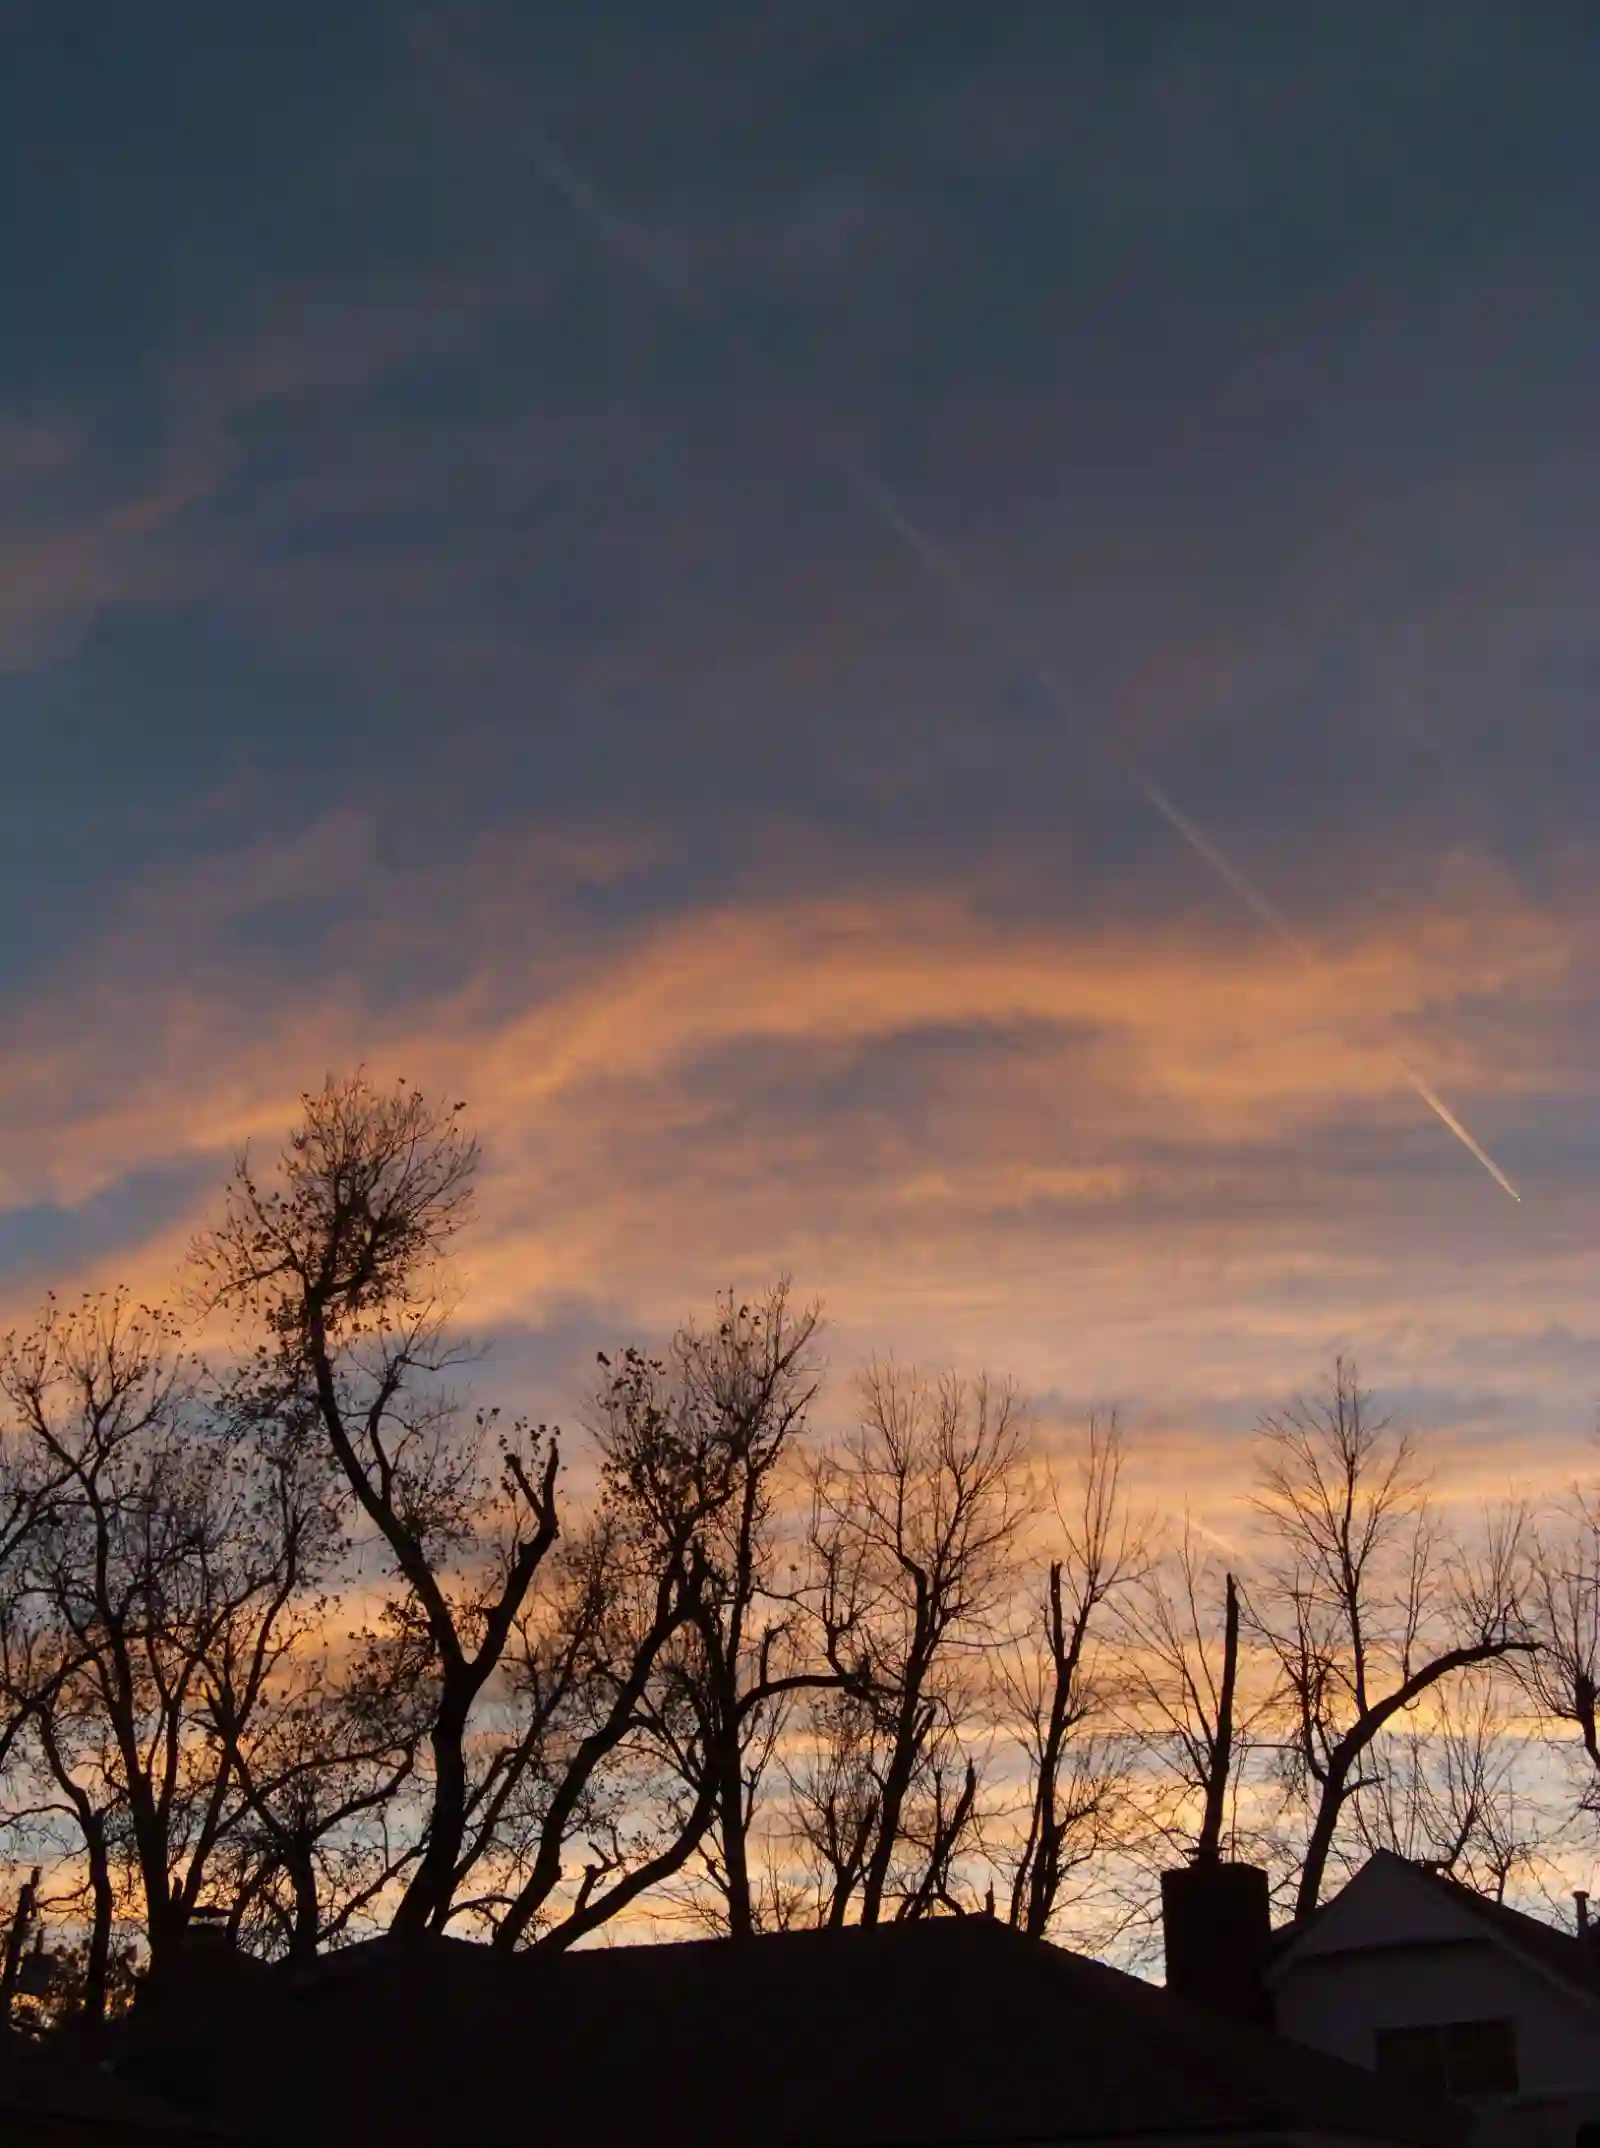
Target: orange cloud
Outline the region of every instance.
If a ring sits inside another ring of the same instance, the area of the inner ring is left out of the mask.
[[[486,1146],[481,1223],[466,1256],[470,1316],[479,1330],[534,1333],[586,1306],[594,1319],[658,1329],[729,1281],[754,1283],[782,1267],[827,1299],[839,1363],[875,1344],[913,1355],[1006,1365],[1069,1418],[1079,1398],[1122,1396],[1143,1422],[1148,1451],[1186,1459],[1247,1425],[1257,1398],[1309,1378],[1334,1343],[1359,1344],[1378,1378],[1424,1389],[1470,1451],[1474,1409],[1498,1424],[1533,1381],[1525,1454],[1580,1428],[1593,1276],[1558,1188],[1521,1216],[1421,1109],[1394,1066],[1400,1043],[1491,1146],[1541,1098],[1580,1086],[1571,1016],[1589,946],[1582,918],[1546,914],[1481,876],[1464,876],[1427,909],[1347,928],[1316,975],[1260,936],[1069,920],[1007,925],[959,894],[728,904],[601,940],[530,900],[523,959],[504,900],[487,909],[483,958],[451,989],[385,1009],[362,988],[359,952],[309,991],[253,989],[198,961],[188,982],[149,985],[140,952],[197,909],[194,890],[171,889],[73,997],[24,1011],[0,1068],[0,1185],[9,1204],[78,1208],[145,1171],[177,1172],[194,1190],[160,1219],[80,1258],[80,1274],[156,1287],[170,1271],[237,1146],[278,1140],[304,1086],[357,1061],[466,1096]],[[229,899],[241,910],[288,887],[364,885],[372,867],[357,830],[341,823],[241,866]],[[1561,1366],[1537,1373],[1552,1328],[1570,1338]]]

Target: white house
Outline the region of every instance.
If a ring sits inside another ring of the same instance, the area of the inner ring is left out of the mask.
[[[1455,1882],[1391,1854],[1378,1853],[1313,1917],[1273,1936],[1265,1971],[1274,2022],[1281,2036],[1373,2069],[1398,2084],[1445,2093],[1475,2110],[1474,2148],[1600,2148],[1600,1944],[1482,1898]]]

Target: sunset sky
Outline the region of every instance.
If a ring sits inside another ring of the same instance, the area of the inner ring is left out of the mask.
[[[1340,1349],[1484,1486],[1586,1466],[1600,1380],[1600,754],[1600,49],[1593,6],[1473,0],[1188,6],[879,0],[405,8],[386,0],[149,0],[139,7],[0,0],[0,270],[0,705],[4,720],[0,1312],[20,1318],[49,1285],[163,1287],[242,1141],[274,1142],[304,1088],[358,1063],[465,1097],[487,1149],[481,1223],[464,1257],[488,1391],[543,1418],[578,1407],[594,1352],[785,1270],[827,1306],[835,1408],[864,1352],[1013,1372],[1050,1426],[1115,1400],[1152,1483],[1205,1500],[1231,1480],[1253,1417]],[[1118,763],[1141,767],[1315,952],[1309,965],[1153,810]],[[977,624],[817,442],[839,441],[1002,623]],[[1400,1055],[1437,1088],[1524,1196],[1517,1206],[1407,1086]],[[547,182],[549,141],[626,221],[611,241]]]

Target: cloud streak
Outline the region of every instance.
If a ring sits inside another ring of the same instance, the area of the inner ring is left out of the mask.
[[[1376,1350],[1384,1371],[1513,1409],[1558,1320],[1573,1340],[1544,1376],[1529,1440],[1557,1440],[1583,1420],[1582,1383],[1600,1374],[1579,1188],[1550,1183],[1538,1235],[1508,1237],[1471,1182],[1417,1145],[1393,1071],[1397,1036],[1422,1041],[1480,1113],[1511,1128],[1580,1092],[1588,1028],[1573,1024],[1597,941],[1496,887],[1349,930],[1315,974],[1272,941],[1182,927],[994,918],[974,894],[863,889],[825,901],[732,901],[626,927],[580,922],[565,881],[450,899],[472,960],[456,975],[386,1006],[372,989],[375,948],[427,947],[438,884],[398,890],[352,828],[334,822],[217,886],[179,878],[56,998],[14,1019],[0,1082],[0,1186],[13,1216],[43,1204],[81,1219],[66,1275],[23,1260],[4,1285],[15,1318],[48,1279],[166,1283],[240,1144],[276,1145],[302,1088],[356,1062],[466,1096],[487,1145],[482,1221],[465,1256],[471,1320],[535,1373],[547,1335],[570,1382],[586,1346],[663,1326],[731,1281],[749,1285],[784,1267],[827,1299],[842,1363],[872,1346],[1007,1365],[1067,1414],[1092,1395],[1132,1398],[1158,1442],[1221,1405],[1238,1421],[1343,1338]],[[354,911],[304,977],[231,982],[226,935],[255,908],[319,886],[353,892]],[[1503,1353],[1492,1374],[1465,1353],[1495,1336]]]
[[[1556,1451],[1597,1385],[1593,1111],[1600,906],[1593,883],[1596,482],[1586,429],[1594,337],[1592,104],[1569,25],[1511,32],[1488,6],[1335,28],[1316,50],[1224,20],[1129,38],[1116,8],[991,23],[894,3],[660,24],[632,2],[593,26],[474,6],[470,33],[513,120],[524,100],[651,221],[672,274],[709,289],[849,422],[820,460],[786,367],[753,370],[595,245],[480,110],[414,63],[392,21],[223,22],[181,53],[148,26],[106,32],[110,108],[70,92],[82,61],[41,15],[0,92],[34,199],[11,281],[30,292],[0,444],[0,684],[10,729],[0,1115],[0,1293],[19,1310],[47,1279],[165,1280],[237,1143],[277,1140],[302,1086],[359,1061],[467,1096],[488,1143],[472,1300],[511,1383],[560,1408],[584,1352],[784,1266],[828,1298],[838,1367],[867,1347],[1013,1368],[1057,1423],[1112,1395],[1186,1476],[1224,1457],[1254,1407],[1346,1342],[1483,1462]],[[1513,1208],[1414,1107],[1400,1064],[1528,1202]]]
[[[809,427],[816,453],[838,470],[867,514],[906,551],[934,590],[944,595],[1068,723],[1083,721],[1077,701],[1025,639],[1010,612],[979,585],[948,547],[935,538],[894,491],[831,428]],[[711,330],[771,387],[793,389],[786,372],[711,299],[670,265],[649,230],[621,211],[525,112],[512,122],[512,136],[543,176],[599,240],[631,263],[668,299]],[[1198,825],[1139,764],[1107,737],[1088,729],[1083,743],[1111,759],[1135,791],[1212,872],[1309,968],[1321,967],[1315,951],[1218,842]],[[1522,1198],[1508,1176],[1426,1078],[1401,1056],[1395,1066],[1412,1091],[1515,1203]],[[424,17],[412,36],[417,48],[482,104],[492,103],[482,72],[460,60],[433,21]]]

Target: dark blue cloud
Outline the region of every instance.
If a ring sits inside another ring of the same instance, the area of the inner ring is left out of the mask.
[[[1600,190],[1600,69],[1587,10],[1464,5],[1091,9],[870,5],[426,9],[426,24],[488,87],[472,90],[379,4],[216,8],[167,0],[151,9],[11,16],[0,97],[5,287],[29,293],[0,333],[8,406],[73,443],[55,467],[8,489],[0,538],[43,560],[36,612],[13,626],[0,687],[12,815],[13,978],[146,871],[358,806],[388,845],[463,851],[504,826],[649,821],[670,860],[637,898],[669,905],[738,879],[938,875],[953,852],[1024,903],[1211,901],[1202,872],[1085,751],[1085,735],[1118,732],[1304,916],[1424,882],[1441,850],[1476,845],[1530,870],[1588,825],[1599,490],[1588,410],[1599,309],[1587,263]],[[1074,690],[1067,715],[964,624],[812,449],[824,415],[1000,596]],[[575,220],[523,151],[534,114],[778,362],[760,375]]]

